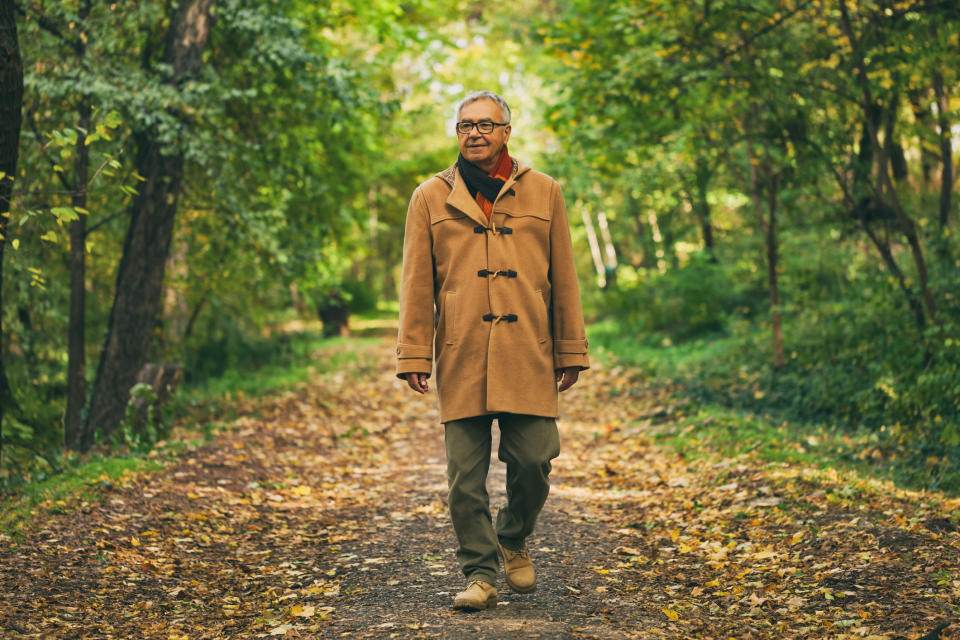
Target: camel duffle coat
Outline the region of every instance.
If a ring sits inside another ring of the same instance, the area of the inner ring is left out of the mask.
[[[512,173],[495,200],[489,221],[470,193],[455,164],[417,187],[411,198],[405,222],[397,352],[397,377],[413,372],[430,374],[435,356],[441,422],[500,412],[558,417],[558,397],[555,369],[566,367],[588,368],[587,342],[566,209],[559,185],[550,177],[514,161]]]

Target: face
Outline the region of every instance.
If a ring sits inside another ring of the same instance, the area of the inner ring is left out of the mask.
[[[465,159],[483,169],[489,171],[494,167],[503,148],[509,140],[511,128],[509,124],[503,126],[497,126],[490,134],[481,134],[476,127],[472,128],[469,134],[458,134],[459,148]],[[503,114],[499,106],[491,100],[483,98],[465,105],[460,111],[459,120],[474,122],[488,121],[493,122],[503,122]]]

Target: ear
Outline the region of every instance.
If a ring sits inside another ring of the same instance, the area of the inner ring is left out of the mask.
[[[505,136],[504,143],[506,144],[509,140],[512,129],[511,125],[507,124],[504,128],[504,132]]]

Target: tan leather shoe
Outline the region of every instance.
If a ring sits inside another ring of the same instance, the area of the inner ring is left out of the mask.
[[[536,588],[536,577],[533,565],[526,548],[517,551],[513,551],[504,547],[498,543],[498,551],[503,561],[506,580],[509,587],[515,592],[523,594],[535,592]]]
[[[455,609],[470,610],[481,610],[495,607],[497,603],[497,589],[490,584],[482,580],[473,580],[468,584],[467,588],[456,596],[453,605]]]

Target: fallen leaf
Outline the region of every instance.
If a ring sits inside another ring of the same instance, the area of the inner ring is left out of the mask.
[[[280,636],[285,635],[288,631],[294,629],[293,625],[289,624],[282,624],[270,630],[269,634],[272,636]]]

